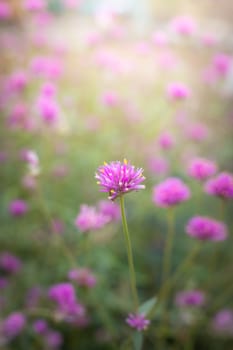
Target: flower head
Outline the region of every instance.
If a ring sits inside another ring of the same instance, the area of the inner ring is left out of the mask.
[[[233,197],[233,175],[229,173],[225,172],[218,174],[215,178],[214,178],[207,181],[205,185],[205,190],[209,195],[213,195],[218,196],[225,199],[232,199]]]
[[[78,285],[91,288],[95,286],[96,284],[96,278],[94,274],[87,268],[75,268],[77,269],[70,270],[68,274],[68,277],[69,279],[78,283]]]
[[[136,168],[129,163],[125,158],[123,164],[119,161],[110,162],[109,164],[105,162],[104,165],[99,167],[95,177],[98,181],[97,180],[97,184],[101,186],[101,192],[109,192],[109,199],[114,200],[118,197],[124,194],[132,191],[136,191],[145,188],[145,186],[140,184],[146,179],[143,175],[143,168]]]
[[[233,335],[233,310],[229,309],[223,309],[219,311],[218,312],[214,317],[212,321],[212,327],[214,330],[215,331],[220,334]]]
[[[22,313],[18,312],[15,312],[11,314],[3,321],[2,327],[3,333],[6,338],[9,339],[16,337],[19,333],[20,334],[25,326],[26,321],[25,317]]]
[[[28,207],[27,203],[23,200],[19,199],[14,199],[9,205],[9,211],[12,216],[22,216],[27,213],[28,209]]]
[[[117,221],[119,220],[121,216],[120,212],[120,208],[118,204],[113,202],[109,202],[108,200],[103,200],[98,203],[98,206],[100,213],[107,217],[112,221]]]
[[[0,269],[4,271],[5,272],[12,274],[16,273],[20,270],[22,265],[20,260],[15,256],[7,252],[3,252],[0,256]]]
[[[137,329],[139,331],[141,331],[146,330],[150,323],[150,321],[146,319],[144,315],[142,314],[134,314],[130,313],[128,316],[127,320],[126,318],[126,323],[131,327]]]
[[[110,217],[105,215],[100,212],[97,211],[95,207],[90,206],[86,205],[81,205],[80,211],[78,215],[75,220],[75,226],[82,232],[86,232],[92,230],[96,230],[100,229],[106,224],[110,221]]]
[[[167,93],[168,97],[172,100],[184,100],[190,97],[191,96],[191,92],[189,88],[184,84],[180,82],[173,82],[175,83],[170,83],[167,88]]]
[[[190,191],[187,185],[184,184],[182,180],[179,179],[174,177],[174,178],[171,177],[162,182],[154,187],[153,194],[153,201],[157,206],[162,207],[170,207],[178,204],[189,199],[190,195]]]
[[[225,224],[221,222],[208,217],[200,216],[196,216],[192,218],[191,218],[188,223],[186,227],[186,232],[188,235],[198,239],[201,240],[221,241],[226,239],[228,234],[227,231]]]
[[[205,180],[209,177],[215,174],[217,168],[215,163],[207,159],[201,158],[195,158],[189,163],[188,168],[188,174],[192,177],[198,180]]]
[[[204,304],[205,300],[205,296],[203,292],[199,290],[190,290],[188,291],[184,291],[178,292],[175,299],[176,305],[183,307],[184,306],[201,306]]]

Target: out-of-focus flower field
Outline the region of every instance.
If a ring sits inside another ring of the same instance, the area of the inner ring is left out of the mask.
[[[1,194],[0,217],[0,349],[7,350],[77,350],[141,350],[231,350],[233,346],[233,260],[232,256],[233,144],[233,52],[232,29],[233,9],[229,1],[148,1],[126,2],[102,1],[50,1],[36,0],[14,1],[0,0],[0,101],[1,127],[0,162]],[[127,220],[131,238],[127,234]]]

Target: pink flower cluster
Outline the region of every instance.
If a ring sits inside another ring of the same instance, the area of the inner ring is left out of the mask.
[[[167,207],[171,207],[181,203],[189,199],[190,197],[190,191],[187,185],[183,183],[183,181],[178,178],[172,178],[172,177],[165,180],[159,184],[154,187],[153,192],[153,201],[157,206],[166,208]]]
[[[204,240],[217,241],[221,241],[226,239],[228,234],[227,229],[224,223],[221,222],[208,217],[200,216],[196,216],[192,218],[191,218],[188,223],[186,227],[186,233],[190,236],[196,238],[196,239],[206,241]]]

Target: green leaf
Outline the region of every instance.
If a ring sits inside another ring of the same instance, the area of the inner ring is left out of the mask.
[[[134,350],[140,350],[142,349],[143,341],[143,336],[142,332],[137,332],[139,331],[135,332],[134,332],[133,336],[133,340]]]
[[[143,303],[139,308],[139,312],[140,314],[144,314],[146,316],[150,313],[157,301],[157,298],[155,297],[152,298]]]

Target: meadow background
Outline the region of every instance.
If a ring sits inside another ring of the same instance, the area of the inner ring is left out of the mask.
[[[127,259],[121,222],[118,216],[99,229],[84,232],[74,223],[83,205],[98,207],[99,202],[107,199],[107,194],[100,192],[94,176],[97,168],[105,162],[127,159],[134,165],[144,169],[146,190],[125,195],[126,210],[132,242],[139,296],[142,303],[156,295],[161,285],[162,260],[167,232],[167,209],[156,206],[152,200],[153,187],[169,177],[179,177],[190,187],[191,198],[175,209],[175,237],[172,253],[172,273],[192,250],[195,240],[185,233],[185,227],[189,219],[196,215],[207,216],[224,222],[228,229],[228,239],[218,242],[204,242],[198,256],[179,278],[169,295],[166,330],[160,327],[163,308],[158,306],[144,335],[143,349],[184,349],[213,350],[233,348],[233,318],[232,199],[222,200],[205,192],[204,183],[190,176],[188,169],[190,162],[198,156],[217,163],[217,173],[233,171],[233,101],[233,7],[230,0],[218,2],[213,0],[193,1],[189,0],[120,2],[62,1],[6,1],[0,0],[0,80],[1,86],[0,105],[1,119],[0,176],[1,195],[0,216],[1,220],[0,243],[0,349],[42,349],[89,350],[134,349],[131,337],[137,334],[124,321],[132,310]],[[60,283],[71,283],[68,277],[69,270],[88,268],[84,280],[72,281],[79,302],[85,309],[85,314],[73,323],[57,311],[56,305],[48,295],[49,288]],[[175,301],[178,292],[197,289],[203,291],[206,302],[199,307],[178,305]],[[23,317],[22,328],[17,320],[6,326],[7,317],[17,312]],[[38,328],[38,320],[46,321],[46,331]],[[94,279],[93,285],[85,282],[90,273]]]

